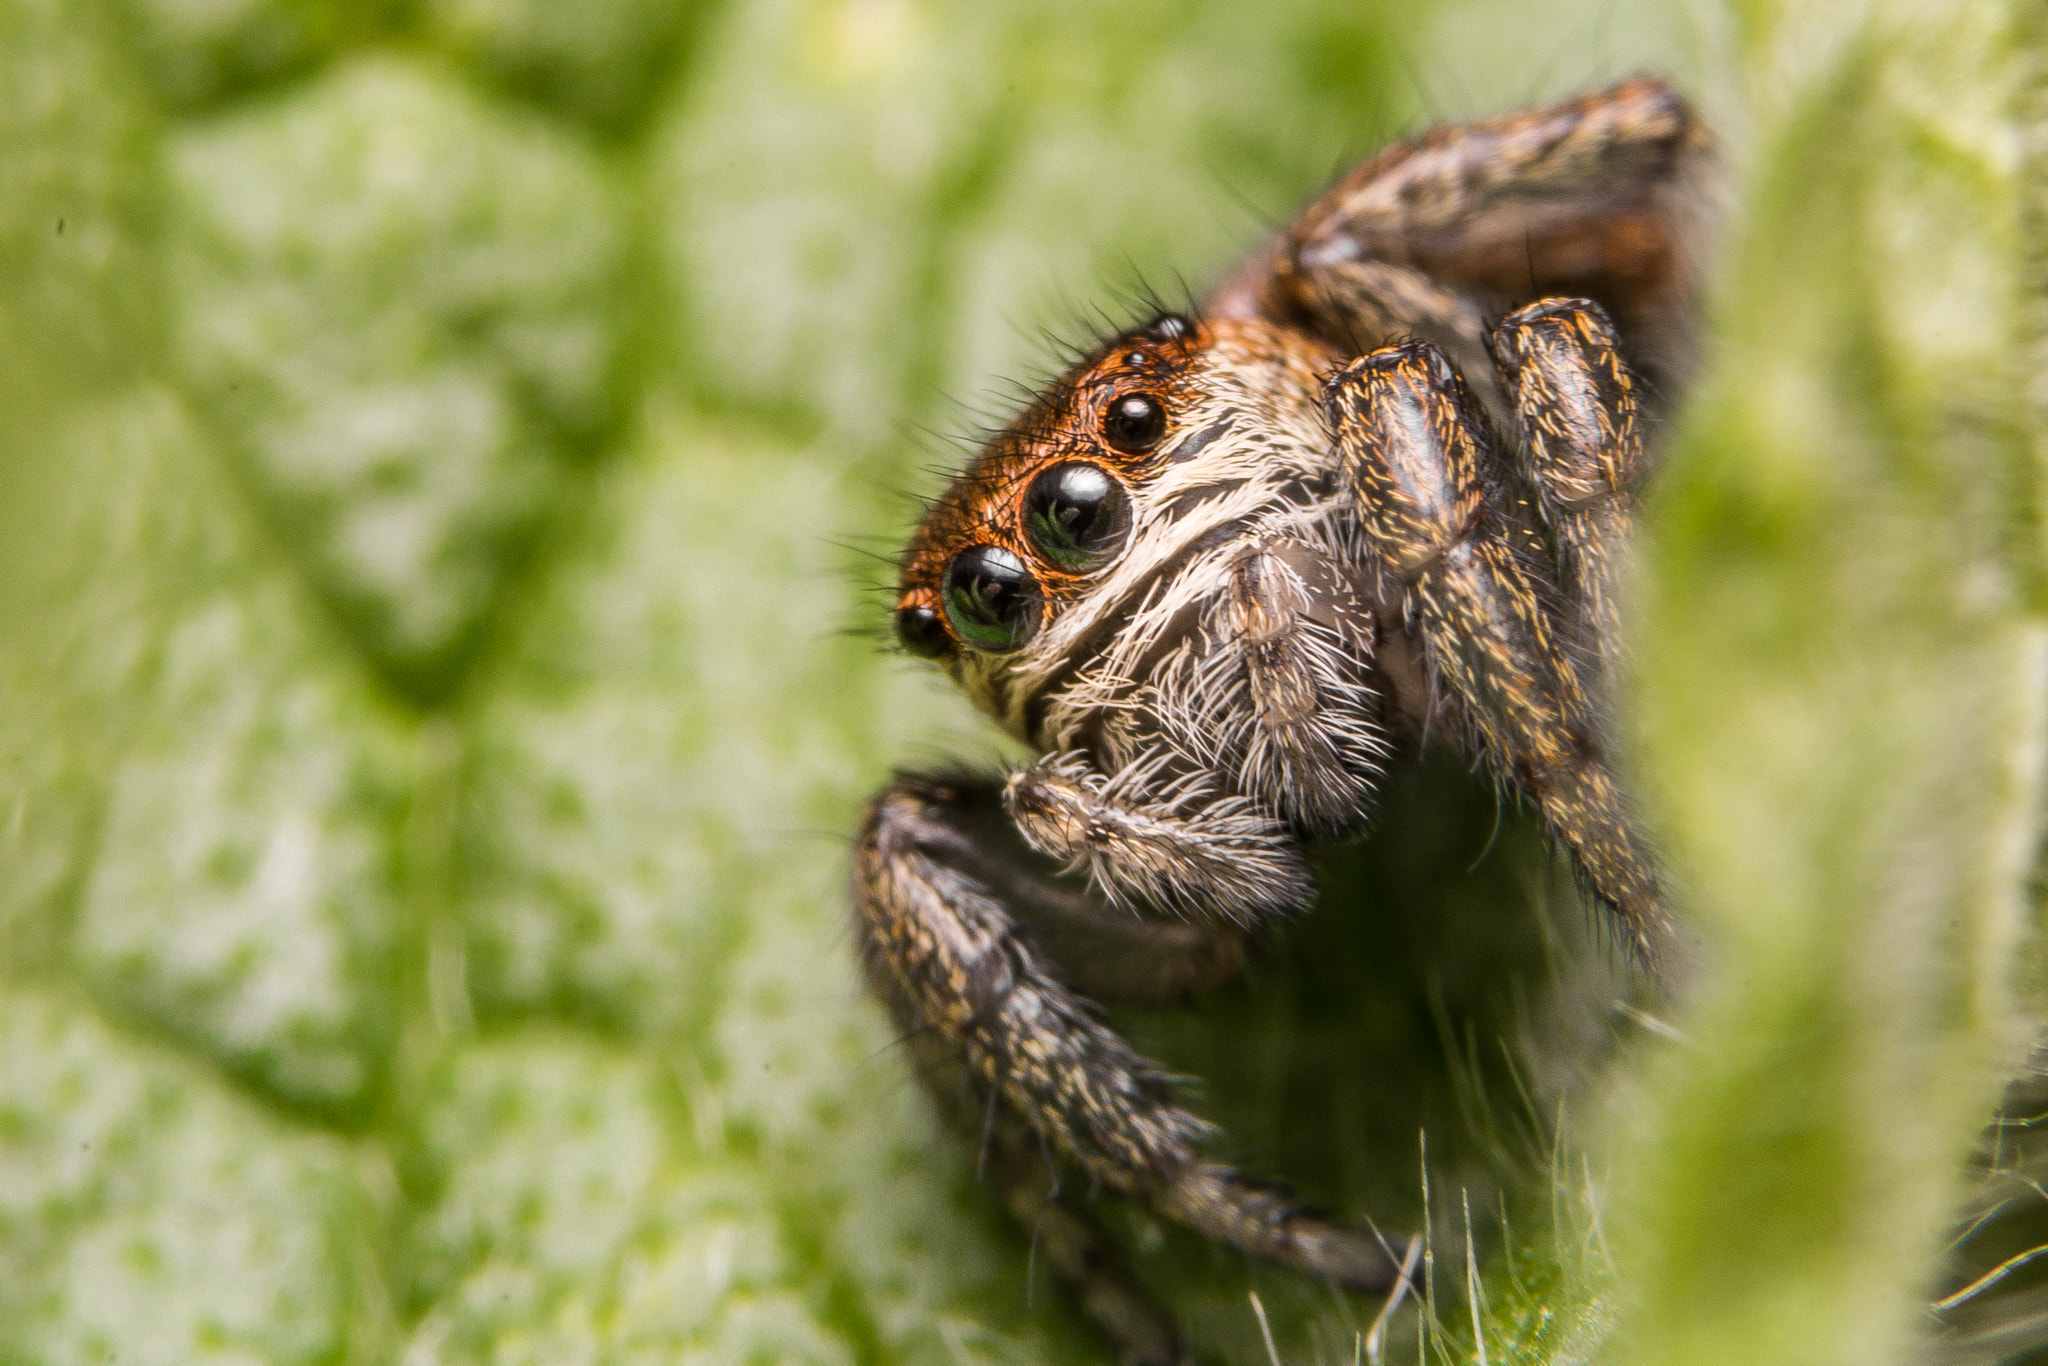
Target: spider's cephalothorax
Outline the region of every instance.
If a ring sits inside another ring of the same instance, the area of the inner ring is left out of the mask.
[[[1162,1000],[1220,981],[1242,963],[1248,929],[1311,898],[1305,842],[1364,822],[1384,755],[1428,732],[1461,741],[1533,804],[1644,963],[1657,967],[1669,929],[1656,872],[1609,765],[1601,698],[1616,639],[1614,585],[1644,464],[1645,393],[1667,391],[1684,367],[1697,273],[1696,211],[1708,142],[1682,102],[1656,81],[1637,81],[1560,106],[1400,143],[1350,174],[1220,288],[1197,317],[1166,315],[1097,347],[994,439],[933,506],[903,557],[895,629],[906,650],[938,661],[982,708],[1044,757],[1004,778],[905,774],[871,804],[856,859],[856,892],[872,984],[903,1025],[934,1094],[963,1107],[1008,1202],[1131,1360],[1180,1360],[1173,1330],[1109,1257],[1085,1215],[1061,1205],[1048,1156],[1226,1243],[1364,1288],[1391,1284],[1402,1248],[1311,1215],[1210,1156],[1209,1128],[1180,1105],[1168,1080],[1104,1025],[1090,1000]]]

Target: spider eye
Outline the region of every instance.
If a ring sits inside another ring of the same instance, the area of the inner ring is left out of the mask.
[[[1020,556],[1000,547],[977,545],[958,552],[949,564],[944,577],[943,596],[946,615],[959,636],[971,646],[988,651],[1005,651],[1020,647],[1038,622],[1038,589]]]
[[[1126,454],[1142,454],[1156,446],[1165,433],[1166,415],[1163,405],[1149,394],[1127,393],[1112,399],[1103,420],[1104,438],[1111,447]]]
[[[1033,479],[1023,502],[1025,529],[1034,546],[1051,562],[1066,570],[1080,572],[1102,565],[1121,549],[1130,527],[1129,500],[1121,484],[1096,465],[1069,462],[1046,469]]]
[[[901,607],[894,615],[894,629],[899,644],[908,654],[927,659],[940,657],[952,651],[952,641],[938,613],[923,605]]]

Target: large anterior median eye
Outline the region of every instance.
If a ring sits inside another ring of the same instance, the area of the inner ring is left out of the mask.
[[[1068,571],[1081,572],[1104,564],[1121,550],[1130,528],[1129,500],[1122,486],[1103,469],[1087,463],[1067,463],[1047,468],[1035,478],[1026,493],[1023,508],[1026,532],[1037,549],[1051,562]]]
[[[1038,622],[1038,586],[1019,556],[1000,547],[981,545],[959,551],[948,565],[942,587],[945,612],[956,633],[969,645],[988,651],[1006,651],[1022,645]]]

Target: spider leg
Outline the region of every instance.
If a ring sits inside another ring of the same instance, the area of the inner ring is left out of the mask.
[[[1093,1218],[1066,1197],[1044,1141],[1014,1107],[1004,1102],[974,1073],[959,1042],[923,1025],[899,985],[880,973],[874,983],[904,1035],[922,1084],[954,1128],[977,1149],[979,1175],[995,1186],[1005,1211],[1030,1239],[1032,1267],[1042,1262],[1073,1289],[1084,1310],[1117,1346],[1122,1360],[1134,1366],[1187,1366],[1191,1361],[1167,1313],[1127,1271],[1117,1250]]]
[[[1281,275],[1292,308],[1322,336],[1353,356],[1412,336],[1428,339],[1455,358],[1463,372],[1479,377],[1482,384],[1493,385],[1493,369],[1485,363],[1489,311],[1467,290],[1440,283],[1415,266],[1356,257],[1356,245],[1347,237],[1304,245],[1290,259],[1290,268]],[[1485,400],[1498,407],[1503,397],[1489,388]]]
[[[1643,961],[1657,966],[1669,926],[1655,870],[1604,756],[1587,693],[1558,624],[1557,607],[1532,538],[1497,479],[1498,459],[1485,413],[1440,350],[1419,341],[1362,357],[1332,375],[1325,392],[1326,412],[1367,539],[1403,594],[1410,629],[1422,642],[1432,673],[1496,772],[1531,796],[1554,835],[1571,851],[1597,897],[1615,913]]]
[[[1577,605],[1603,673],[1611,673],[1620,638],[1616,593],[1631,539],[1635,494],[1644,466],[1644,438],[1639,389],[1622,356],[1618,337],[1603,308],[1586,299],[1551,299],[1532,304],[1504,318],[1490,335],[1494,363],[1509,389],[1517,433],[1518,468],[1555,540],[1562,588]]]
[[[1620,325],[1636,370],[1662,383],[1682,368],[1690,342],[1713,156],[1709,137],[1683,100],[1658,80],[1639,79],[1541,109],[1474,124],[1441,128],[1391,147],[1352,171],[1305,211],[1273,247],[1249,260],[1210,300],[1210,313],[1255,316],[1307,330],[1354,354],[1412,337],[1431,340],[1450,353],[1463,372],[1492,384],[1485,356],[1485,317],[1541,297],[1569,295],[1597,299]]]
[[[1174,1360],[1160,1344],[1174,1341],[1164,1319],[1123,1275],[1090,1222],[1070,1209],[1051,1214],[1048,1158],[1071,1164],[1103,1186],[1147,1203],[1161,1214],[1243,1250],[1362,1289],[1388,1289],[1398,1277],[1398,1256],[1373,1237],[1329,1223],[1282,1200],[1272,1189],[1204,1156],[1213,1128],[1177,1103],[1175,1079],[1131,1048],[1063,977],[1059,963],[1039,945],[1015,902],[1055,900],[1023,888],[1033,880],[1027,864],[990,872],[992,861],[1012,862],[979,840],[995,790],[950,779],[903,776],[871,802],[855,853],[855,889],[869,978],[914,1042],[930,1085],[960,1094],[959,1077],[980,1091],[975,1129],[984,1136],[1008,1205],[1052,1242],[1040,1246],[1077,1288],[1099,1323],[1137,1360]]]

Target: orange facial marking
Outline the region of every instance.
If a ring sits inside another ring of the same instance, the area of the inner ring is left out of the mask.
[[[973,545],[994,545],[1018,555],[1030,566],[1049,605],[1069,600],[1080,592],[1086,575],[1066,569],[1040,554],[1025,532],[1023,506],[1026,490],[1043,469],[1073,460],[1097,465],[1131,487],[1153,476],[1186,427],[1180,415],[1193,407],[1198,361],[1214,338],[1204,324],[1171,317],[1110,340],[1061,376],[980,451],[932,505],[900,561],[898,609],[922,607],[944,616],[941,587],[946,567],[956,554]],[[1134,395],[1145,395],[1164,409],[1161,435],[1141,450],[1119,450],[1104,431],[1114,405]]]

